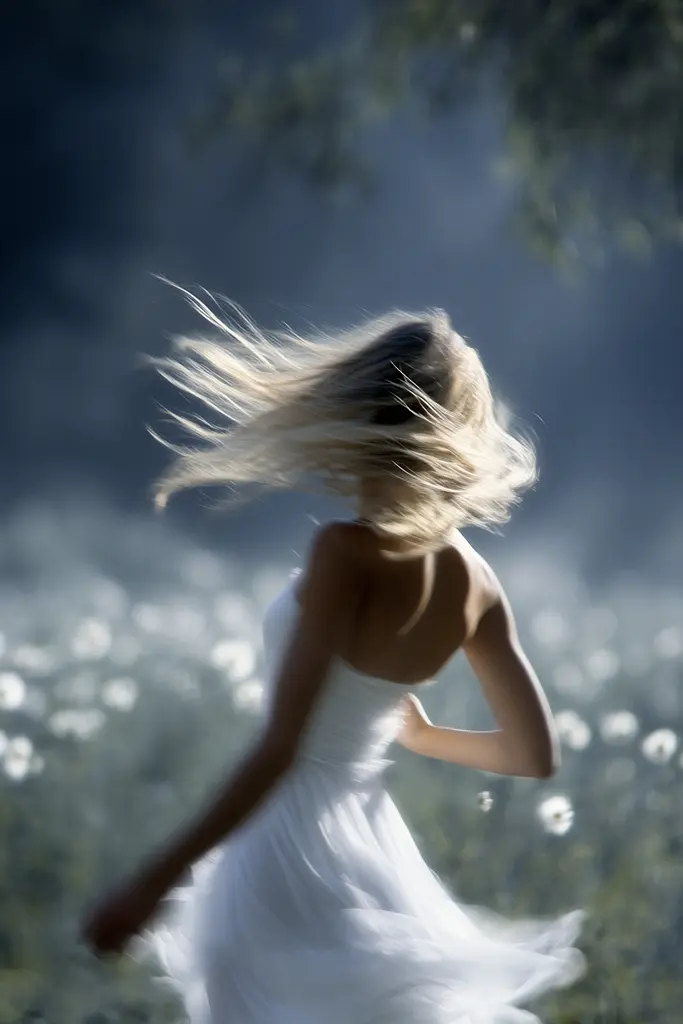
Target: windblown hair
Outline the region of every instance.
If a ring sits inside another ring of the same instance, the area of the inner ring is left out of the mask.
[[[148,426],[149,432],[177,456],[153,487],[156,507],[163,510],[170,496],[183,489],[212,485],[230,488],[229,506],[249,500],[239,485],[268,489],[296,489],[359,499],[368,483],[380,497],[370,517],[376,530],[403,541],[403,554],[427,551],[444,543],[457,528],[473,525],[490,528],[509,519],[510,508],[536,479],[535,453],[531,442],[510,432],[501,409],[494,401],[487,376],[477,353],[454,331],[445,312],[436,309],[419,315],[395,311],[344,332],[304,337],[290,330],[262,331],[239,306],[225,300],[219,315],[197,295],[179,287],[191,306],[215,329],[216,337],[176,337],[172,355],[147,358],[164,378],[216,414],[214,422],[166,411],[200,445],[180,446],[164,439]]]

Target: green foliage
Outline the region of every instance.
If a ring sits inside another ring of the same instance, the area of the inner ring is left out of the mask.
[[[574,261],[578,253],[599,257],[606,239],[615,239],[640,256],[648,253],[654,239],[682,239],[681,188],[683,173],[683,4],[678,0],[535,0],[518,4],[495,0],[376,0],[365,5],[365,15],[347,42],[336,40],[327,50],[264,63],[236,62],[220,88],[215,110],[201,126],[205,138],[223,130],[243,132],[270,165],[280,164],[328,190],[359,182],[365,187],[374,179],[365,161],[365,143],[381,119],[414,106],[425,115],[445,118],[475,96],[496,94],[503,103],[508,153],[501,165],[516,187],[518,227],[539,253],[563,266]]]

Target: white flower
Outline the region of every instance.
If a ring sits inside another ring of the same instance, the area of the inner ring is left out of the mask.
[[[109,652],[112,640],[111,631],[108,623],[103,620],[95,618],[86,618],[79,624],[71,640],[71,652],[77,658],[83,660],[97,660],[102,658]]]
[[[105,704],[120,711],[129,711],[134,707],[138,697],[138,687],[136,682],[132,678],[126,677],[112,678],[104,684],[102,688],[102,699]]]
[[[255,713],[259,711],[263,705],[264,693],[263,683],[258,679],[255,678],[241,683],[232,690],[232,697],[234,705],[239,709],[248,713]]]
[[[489,812],[493,806],[493,799],[492,794],[488,791],[482,791],[477,796],[478,804],[481,810],[485,813]]]
[[[3,762],[5,771],[8,777],[15,781],[19,781],[25,777],[30,771],[30,763],[27,759],[19,757],[14,757],[6,754]]]
[[[20,781],[30,772],[32,759],[35,757],[32,742],[28,736],[19,735],[9,738],[5,746],[3,761],[3,765],[6,775],[15,781]]]
[[[640,728],[638,719],[633,713],[627,710],[620,710],[608,714],[603,717],[600,724],[600,732],[604,741],[611,744],[621,744],[630,742],[635,738]]]
[[[566,710],[558,713],[554,718],[560,739],[569,748],[575,750],[584,750],[589,744],[592,737],[591,729],[583,719],[573,710]]]
[[[19,646],[12,652],[12,662],[18,669],[26,671],[34,675],[46,676],[55,669],[57,662],[56,654],[53,650],[26,643]]]
[[[23,679],[17,673],[9,671],[0,672],[0,710],[13,710],[21,706],[25,699],[26,689]]]
[[[8,739],[5,752],[6,757],[30,759],[33,753],[33,743],[29,737],[22,735],[18,735]]]
[[[574,811],[570,801],[565,795],[557,795],[545,799],[538,806],[537,813],[546,831],[556,835],[564,835],[571,829],[574,819]]]
[[[670,729],[662,728],[651,733],[643,740],[642,747],[642,752],[647,759],[654,763],[663,764],[668,762],[674,754],[678,746],[678,736]]]
[[[65,709],[54,712],[49,721],[49,726],[55,735],[65,736],[70,734],[79,739],[88,739],[98,731],[104,723],[106,717],[100,709]]]
[[[210,660],[216,668],[227,671],[231,680],[236,681],[246,680],[251,676],[256,666],[256,657],[254,649],[248,641],[242,640],[221,640],[211,650]]]

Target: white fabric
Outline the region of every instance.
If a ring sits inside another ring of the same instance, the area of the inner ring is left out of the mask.
[[[481,910],[460,906],[425,863],[384,784],[385,755],[400,726],[399,698],[412,688],[362,675],[337,658],[305,736],[297,762],[249,821],[197,867],[193,887],[175,892],[165,922],[151,938],[165,970],[184,997],[192,1024],[530,1024],[538,1019],[519,1006],[548,991],[572,983],[583,971],[583,958],[573,946],[583,916],[577,911],[554,921],[509,922]],[[271,681],[298,611],[291,583],[268,607],[262,624],[268,677]]]

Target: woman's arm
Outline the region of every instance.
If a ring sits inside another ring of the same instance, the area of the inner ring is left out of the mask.
[[[289,769],[295,758],[301,737],[322,689],[332,657],[346,641],[345,632],[353,621],[362,592],[361,567],[350,546],[342,524],[332,523],[322,528],[314,538],[311,554],[299,592],[300,612],[297,625],[282,663],[268,720],[262,735],[224,787],[200,815],[171,840],[147,870],[171,889],[190,866],[242,824]]]
[[[435,726],[429,720],[415,697],[408,700],[406,723],[399,741],[414,752],[489,772],[527,777],[547,778],[555,774],[560,762],[559,745],[550,707],[537,677],[520,645],[511,609],[503,592],[500,588],[491,606],[483,615],[473,637],[463,646],[499,728],[488,732],[465,731]]]

